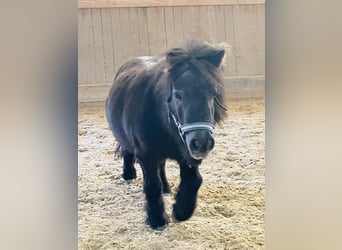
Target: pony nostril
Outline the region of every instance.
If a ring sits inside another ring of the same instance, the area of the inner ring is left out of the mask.
[[[213,149],[214,147],[215,142],[213,138],[209,138],[207,145],[207,150],[209,151]]]
[[[193,139],[190,144],[191,149],[194,150],[199,150],[201,146],[200,142],[198,141],[200,140],[194,139]]]
[[[207,152],[213,149],[215,143],[213,138],[208,138],[208,140],[207,141],[203,140],[195,139],[191,140],[190,145],[190,149],[193,151],[197,151],[203,153]]]

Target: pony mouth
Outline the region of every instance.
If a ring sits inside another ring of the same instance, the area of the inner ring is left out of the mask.
[[[192,158],[196,160],[202,160],[206,158],[208,156],[209,152],[201,153],[203,152],[195,151],[190,151],[189,149],[189,153]]]

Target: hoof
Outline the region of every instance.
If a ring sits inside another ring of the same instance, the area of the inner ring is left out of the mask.
[[[130,184],[136,179],[136,175],[130,176],[128,176],[124,174],[120,176],[124,179],[124,180],[126,184]]]
[[[153,218],[147,218],[146,222],[152,229],[160,231],[164,230],[167,226],[169,222],[169,218],[165,215],[161,216],[163,217]]]
[[[131,172],[132,171],[123,171],[125,172],[121,175],[123,179],[127,181],[128,180],[132,180],[137,178],[136,173],[135,171]]]
[[[174,222],[178,222],[187,220],[192,216],[194,209],[186,211],[186,209],[185,208],[181,209],[175,205],[173,207],[172,218]]]
[[[123,181],[127,184],[130,184],[134,182],[135,179],[130,179],[132,180],[125,180]]]
[[[153,229],[157,231],[162,231],[167,228],[167,225],[165,225],[160,227],[154,228]]]

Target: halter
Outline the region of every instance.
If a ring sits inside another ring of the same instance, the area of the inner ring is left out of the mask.
[[[214,129],[214,125],[210,123],[203,122],[199,122],[187,123],[183,124],[178,121],[177,120],[175,116],[170,112],[169,111],[169,116],[171,116],[172,120],[177,128],[178,129],[178,133],[183,143],[185,143],[185,139],[184,137],[187,132],[189,132],[197,130],[206,130],[211,134],[212,134]]]

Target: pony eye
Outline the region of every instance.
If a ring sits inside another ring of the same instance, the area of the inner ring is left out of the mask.
[[[179,91],[175,91],[174,95],[176,99],[178,99],[180,102],[182,100],[183,96],[181,92]]]

